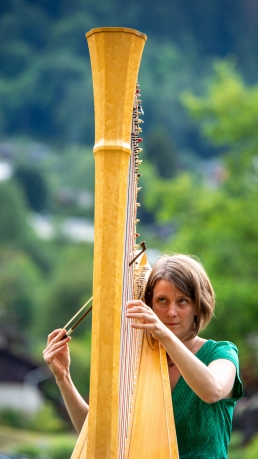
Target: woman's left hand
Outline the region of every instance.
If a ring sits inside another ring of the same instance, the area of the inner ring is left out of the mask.
[[[148,330],[152,335],[155,340],[160,340],[169,334],[169,330],[161,321],[151,308],[144,303],[140,300],[132,300],[127,303],[127,308],[126,317],[128,318],[137,319],[137,322],[132,322],[130,327],[137,329]]]

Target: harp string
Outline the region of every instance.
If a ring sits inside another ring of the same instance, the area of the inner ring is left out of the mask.
[[[133,111],[131,147],[132,153],[130,159],[128,183],[127,210],[125,237],[124,262],[123,294],[122,305],[121,330],[120,378],[120,387],[119,394],[120,398],[119,405],[119,459],[126,457],[127,446],[127,442],[131,425],[134,397],[142,338],[142,332],[131,328],[131,320],[125,319],[126,307],[127,301],[135,297],[134,278],[134,265],[129,267],[129,264],[134,255],[136,245],[135,241],[136,235],[136,218],[137,204],[136,204],[138,180],[138,138],[139,126],[138,115],[139,101],[138,97],[139,93],[139,85],[137,84],[136,94]]]
[[[129,263],[134,246],[134,231],[132,231],[133,225],[132,204],[134,200],[134,195],[132,199],[132,194],[134,194],[134,173],[133,154],[131,157],[128,190],[128,203],[127,214],[126,237],[125,239],[127,242],[125,249],[124,283],[123,290],[122,326],[121,333],[121,354],[120,389],[120,417],[119,426],[120,430],[119,435],[119,453],[121,458],[125,447],[125,442],[127,434],[129,418],[130,400],[130,394],[132,390],[133,378],[133,373],[134,369],[132,364],[134,360],[135,349],[134,348],[133,329],[131,329],[129,321],[125,319],[125,312],[126,302],[131,298],[133,298],[133,266],[129,268]]]

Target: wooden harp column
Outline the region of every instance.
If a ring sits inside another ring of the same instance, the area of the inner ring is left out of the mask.
[[[152,392],[149,400],[145,397],[143,412],[141,408],[141,394],[135,401],[135,409],[142,412],[138,421],[134,419],[130,426],[131,443],[121,455],[118,432],[119,416],[119,391],[121,387],[119,380],[120,365],[121,309],[123,290],[125,229],[126,219],[128,177],[131,149],[132,116],[138,73],[146,36],[136,30],[123,28],[98,28],[86,33],[89,49],[92,69],[95,117],[95,143],[94,147],[95,165],[95,201],[94,246],[93,303],[92,326],[92,342],[89,414],[75,448],[72,459],[117,459],[125,457],[129,459],[177,459],[177,451],[171,439],[168,426],[169,420],[173,417],[168,375],[159,379],[163,409],[161,417],[155,412],[156,408],[155,400],[157,396],[155,383],[145,380],[145,371],[153,372],[153,364],[161,375],[161,368],[165,366],[167,375],[166,356],[163,350],[156,346],[155,350],[151,349],[144,338],[143,347],[146,351],[139,374],[139,386],[145,393],[148,387]],[[156,429],[157,447],[150,446],[151,438]],[[150,427],[148,416],[148,410],[154,426]],[[165,399],[163,392],[164,384],[168,389]],[[160,440],[164,438],[164,446],[160,447]],[[167,431],[160,435],[160,427]],[[147,419],[142,418],[147,413]],[[137,432],[140,428],[138,439]]]

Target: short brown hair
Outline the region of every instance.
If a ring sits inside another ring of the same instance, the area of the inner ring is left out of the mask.
[[[215,305],[215,294],[208,276],[201,262],[191,256],[180,254],[173,255],[164,255],[160,257],[154,265],[148,279],[145,291],[145,303],[152,308],[153,291],[155,285],[158,280],[165,280],[171,283],[188,297],[192,299],[196,307],[197,313],[195,317],[194,328],[194,334],[196,335],[208,325],[212,318]]]

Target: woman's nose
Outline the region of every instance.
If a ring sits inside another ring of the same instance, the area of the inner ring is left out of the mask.
[[[176,304],[172,303],[169,306],[167,313],[169,317],[176,317],[177,315],[177,311]]]

